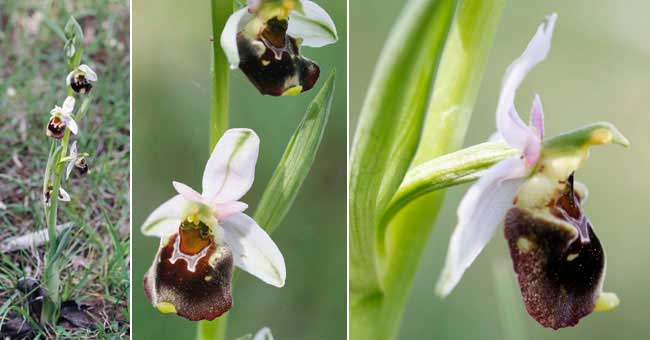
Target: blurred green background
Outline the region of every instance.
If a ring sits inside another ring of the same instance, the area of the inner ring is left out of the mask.
[[[239,276],[234,293],[234,304],[229,321],[228,338],[233,339],[268,325],[278,339],[343,339],[346,333],[346,32],[346,2],[342,0],[319,1],[331,15],[337,27],[340,39],[336,44],[318,49],[304,48],[302,52],[321,66],[321,78],[313,90],[291,98],[262,97],[239,70],[231,73],[231,127],[250,127],[260,135],[261,145],[255,183],[244,199],[253,211],[288,141],[310,102],[331,70],[335,67],[337,73],[335,98],[328,126],[315,163],[292,209],[281,226],[272,236],[284,255],[287,267],[287,282],[285,288],[277,289],[245,273]],[[133,55],[133,160],[133,338],[138,339],[193,339],[195,324],[174,315],[163,315],[154,309],[144,295],[141,281],[157,250],[159,240],[142,236],[139,231],[140,225],[152,210],[174,194],[171,181],[178,180],[199,189],[204,165],[208,157],[208,125],[210,90],[211,34],[209,1],[134,0],[132,9]]]
[[[450,234],[456,222],[456,207],[468,185],[449,190],[416,279],[399,334],[399,339],[646,339],[650,338],[650,318],[647,310],[650,305],[650,248],[646,243],[650,236],[647,213],[650,206],[650,139],[648,135],[650,96],[650,2],[643,0],[621,1],[507,1],[505,7],[465,143],[469,146],[486,140],[495,130],[494,114],[502,76],[507,66],[522,52],[544,16],[555,11],[559,16],[549,58],[531,73],[520,88],[517,101],[519,111],[526,119],[533,95],[539,93],[544,104],[547,136],[552,136],[594,121],[607,120],[615,124],[633,144],[629,151],[618,147],[596,148],[576,178],[589,186],[590,194],[585,208],[608,255],[608,273],[604,290],[617,292],[622,304],[614,312],[593,314],[582,320],[577,327],[558,331],[544,329],[527,315],[517,288],[506,244],[500,231],[466,273],[459,285],[447,299],[441,301],[432,292],[442,266]],[[350,5],[350,109],[352,134],[374,66],[384,41],[405,1],[375,0],[351,0]]]

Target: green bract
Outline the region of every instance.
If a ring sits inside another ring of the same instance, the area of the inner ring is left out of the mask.
[[[277,227],[289,210],[298,193],[301,186],[310,170],[316,155],[326,127],[333,98],[335,75],[333,71],[323,86],[308,108],[303,119],[291,139],[265,190],[255,213],[254,218],[262,224],[267,231],[271,232]]]

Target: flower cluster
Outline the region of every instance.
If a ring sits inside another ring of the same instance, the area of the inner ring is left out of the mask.
[[[236,11],[230,16],[221,35],[220,42],[232,69],[240,68],[262,94],[275,96],[299,94],[312,88],[318,79],[320,72],[318,65],[300,54],[300,46],[319,47],[334,43],[338,39],[335,26],[328,13],[314,2],[307,0],[249,0],[247,6]]]
[[[491,167],[466,193],[458,208],[458,223],[450,241],[446,262],[436,292],[444,296],[450,293],[467,269],[492,237],[501,223],[505,223],[505,234],[522,295],[529,314],[544,326],[556,329],[575,325],[583,317],[595,310],[613,309],[619,302],[615,294],[602,292],[605,270],[605,253],[581,205],[587,197],[586,186],[574,180],[575,172],[587,158],[589,146],[614,143],[628,146],[628,141],[609,123],[598,123],[545,141],[543,108],[539,96],[535,96],[532,105],[529,124],[524,123],[515,109],[514,100],[517,88],[531,69],[545,59],[550,49],[553,30],[557,16],[553,14],[541,25],[521,56],[512,63],[505,73],[496,112],[497,137],[519,151],[519,155],[504,160]]]
[[[73,114],[75,107],[76,99],[72,96],[68,96],[61,106],[56,105],[50,112],[50,118],[46,127],[46,135],[56,140],[61,141],[61,148],[67,148],[69,135],[78,135],[80,130]],[[96,73],[85,63],[73,68],[66,78],[66,85],[73,91],[82,95],[88,94],[92,88],[91,82],[96,82],[98,78]],[[67,150],[61,150],[59,158],[51,161],[55,161],[55,166],[59,166],[59,163],[68,162],[65,179],[68,179],[73,169],[77,169],[78,175],[84,175],[88,173],[89,168],[86,160],[89,155],[86,153],[78,153],[77,148],[77,143],[75,140],[70,147],[69,155],[65,156]],[[49,205],[52,194],[53,187],[49,177],[53,174],[48,171],[46,174],[43,196],[46,205]],[[58,196],[60,201],[70,201],[70,196],[63,187],[59,187],[59,194]],[[70,38],[71,42],[77,38]],[[71,47],[66,48],[74,48],[74,43]]]

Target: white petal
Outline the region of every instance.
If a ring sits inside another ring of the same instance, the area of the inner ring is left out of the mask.
[[[245,7],[234,12],[228,19],[221,34],[220,41],[222,48],[230,64],[231,69],[236,69],[238,66],[240,61],[237,44],[237,34],[239,30],[240,24],[245,16],[250,16],[247,7]]]
[[[528,135],[533,133],[521,119],[514,108],[514,100],[517,89],[529,71],[536,65],[545,59],[550,49],[553,30],[557,15],[553,14],[547,17],[547,22],[540,25],[536,33],[521,56],[517,59],[509,66],[503,79],[501,92],[496,112],[497,128],[507,142],[512,146],[520,150],[524,150],[526,143],[530,140]]]
[[[69,156],[73,159],[76,159],[78,154],[77,147],[77,141],[74,141],[71,146],[70,148],[70,152]]]
[[[85,77],[90,81],[97,81],[97,75],[89,66],[85,64],[81,64],[78,69],[82,72],[85,73]]]
[[[180,182],[174,181],[173,182],[173,186],[177,192],[187,200],[196,202],[200,203],[204,202],[203,198],[200,194],[190,187]]]
[[[71,172],[74,166],[74,164],[75,162],[74,159],[70,160],[67,166],[66,171],[66,179],[68,179]]]
[[[282,255],[277,246],[266,232],[251,218],[243,213],[238,213],[225,220],[220,222],[224,230],[224,235],[225,243],[231,247],[233,254],[235,265],[255,276],[259,278],[266,283],[278,287],[284,286],[286,275],[285,263]]]
[[[76,123],[73,118],[69,115],[65,114],[67,115],[63,115],[63,119],[66,124],[68,128],[72,133],[76,135],[78,132],[78,127]]]
[[[208,202],[221,203],[239,200],[250,188],[254,180],[255,167],[259,150],[259,138],[253,130],[247,129],[228,129],[218,142],[213,151],[206,165],[203,176],[202,182],[203,196]]]
[[[288,35],[302,39],[302,46],[321,47],[336,42],[338,38],[334,22],[326,11],[314,2],[307,0],[301,0],[304,14],[296,11],[291,12],[289,20],[289,26],[287,31]]]
[[[187,202],[181,195],[177,195],[162,204],[149,215],[141,227],[141,232],[145,235],[150,236],[165,237],[177,231],[180,224],[183,211]]]
[[[255,335],[252,340],[274,340],[271,331],[268,327],[263,327],[265,328],[260,329]]]
[[[61,112],[65,114],[70,114],[74,109],[75,101],[74,97],[70,96],[68,96],[65,100],[61,109]]]
[[[59,189],[59,201],[68,202],[72,199],[71,198],[69,194],[61,187]]]
[[[261,4],[262,0],[248,0],[247,2],[247,6],[250,13],[252,13],[256,12],[259,8]]]
[[[72,71],[67,75],[66,80],[66,84],[69,85],[71,84],[72,80],[73,77],[76,71],[77,70],[74,70]]]
[[[507,211],[513,204],[513,200],[526,175],[525,165],[519,157],[505,159],[492,167],[467,191],[460,204],[457,211],[458,223],[452,235],[449,246],[445,265],[435,291],[442,296],[447,296],[459,281],[465,271],[471,264],[491,238],[502,221]]]

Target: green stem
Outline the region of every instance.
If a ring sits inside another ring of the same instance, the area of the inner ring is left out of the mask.
[[[233,13],[234,3],[232,0],[211,0],[211,9],[212,31],[213,36],[212,43],[213,54],[211,79],[212,83],[211,90],[211,101],[209,127],[209,131],[210,137],[209,141],[210,151],[214,148],[220,138],[228,128],[229,120],[229,75],[230,71],[228,61],[219,43],[221,33],[229,16]],[[211,321],[199,321],[197,325],[196,340],[224,340],[226,337],[227,323],[229,313]]]
[[[492,42],[503,5],[504,0],[489,0],[485,1],[465,1],[459,6],[441,62],[420,144],[412,165],[414,167],[461,147],[478,91],[487,59],[487,55]],[[353,340],[381,340],[394,338],[397,334],[402,316],[421,256],[441,205],[443,196],[441,190],[419,197],[401,209],[387,226],[385,239],[378,239],[386,250],[386,255],[381,258],[382,266],[381,278],[383,291],[351,302],[350,313],[350,335]]]
[[[210,321],[199,321],[197,328],[197,340],[219,340],[226,339],[227,324],[229,315],[229,313],[227,313],[214,320]]]
[[[212,75],[210,119],[210,150],[212,150],[222,135],[228,127],[229,115],[229,65],[226,57],[220,46],[219,39],[222,31],[228,18],[233,12],[233,4],[232,0],[211,0],[212,26],[213,41],[212,42],[213,55],[212,66]]]

